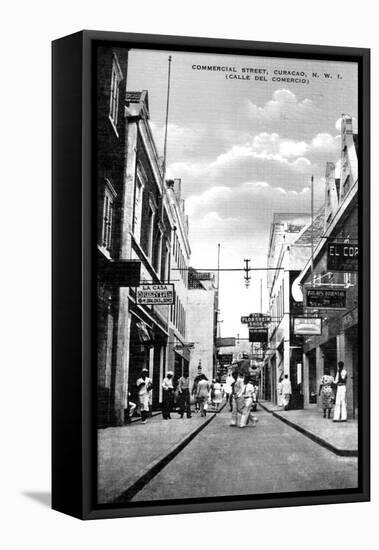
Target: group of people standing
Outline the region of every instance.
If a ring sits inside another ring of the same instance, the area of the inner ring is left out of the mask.
[[[223,387],[219,380],[215,379],[210,383],[204,373],[199,375],[195,378],[191,391],[188,372],[184,372],[180,378],[175,380],[173,371],[168,371],[162,382],[162,416],[165,421],[171,419],[171,414],[175,409],[183,419],[185,414],[188,418],[192,418],[191,401],[195,406],[195,412],[199,411],[201,416],[205,416],[210,402],[213,406],[217,412],[222,402],[224,394]],[[136,390],[137,403],[131,402],[131,392],[128,393],[128,401],[126,407],[125,417],[129,422],[137,408],[140,413],[142,424],[146,424],[149,414],[151,414],[152,400],[152,380],[148,375],[148,370],[143,368],[136,382]]]
[[[232,415],[230,426],[235,426],[240,428],[244,428],[251,422],[254,428],[259,420],[253,413],[256,410],[258,398],[258,386],[254,377],[249,374],[240,374],[236,371],[228,376],[226,380],[227,394],[227,401],[229,404]]]
[[[347,416],[346,389],[347,376],[347,372],[344,367],[344,361],[338,362],[336,377],[326,373],[321,377],[318,394],[321,399],[321,406],[323,410],[323,417],[330,419],[333,406],[334,406],[333,422],[347,422]],[[287,374],[283,378],[279,383],[278,387],[279,395],[279,404],[285,410],[289,410],[292,391],[291,383]]]
[[[337,372],[335,377],[330,374],[324,374],[320,380],[319,394],[323,411],[323,417],[330,419],[332,407],[334,406],[333,422],[347,422],[346,384],[347,380],[347,372],[344,367],[344,362],[338,362]]]

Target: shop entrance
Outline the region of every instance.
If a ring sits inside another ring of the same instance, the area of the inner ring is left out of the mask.
[[[323,374],[326,374],[334,376],[336,375],[337,365],[337,351],[336,338],[333,338],[321,346],[323,356],[324,364],[324,370]]]
[[[308,379],[309,391],[309,404],[317,404],[317,390],[318,392],[317,383],[316,358],[316,350],[314,349],[307,354],[308,360],[308,373],[309,381]]]

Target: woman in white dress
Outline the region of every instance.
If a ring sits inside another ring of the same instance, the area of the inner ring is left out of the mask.
[[[208,399],[209,395],[210,385],[206,377],[203,373],[197,385],[197,392],[196,396],[200,406],[200,411],[202,417],[206,416],[207,404]]]
[[[215,405],[216,411],[218,411],[221,403],[222,403],[223,392],[221,383],[215,380],[213,380],[213,404]]]

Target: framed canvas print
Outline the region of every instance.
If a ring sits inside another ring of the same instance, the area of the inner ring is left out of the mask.
[[[369,348],[369,53],[366,49],[84,31],[53,42],[53,508],[84,519],[362,501],[369,500],[369,433],[370,427]]]

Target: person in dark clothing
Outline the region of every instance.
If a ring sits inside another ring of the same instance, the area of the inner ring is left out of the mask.
[[[189,387],[189,380],[188,373],[186,372],[179,378],[178,385],[178,389],[180,408],[180,414],[183,419],[185,411],[187,415],[187,418],[191,418],[190,392]]]

